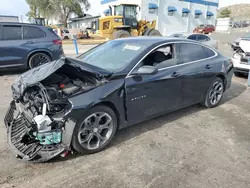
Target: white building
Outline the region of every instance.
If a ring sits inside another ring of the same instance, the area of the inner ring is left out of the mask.
[[[173,33],[180,32],[192,32],[194,28],[201,24],[211,24],[215,25],[216,21],[218,5],[218,0],[102,0],[101,4],[103,15],[108,13],[109,6],[115,5],[126,2],[124,3],[139,4],[140,10],[138,13],[138,20],[145,19],[151,21],[156,20],[157,24],[157,28],[161,33],[163,35],[169,35]]]
[[[19,22],[19,20],[18,16],[14,16],[0,15],[0,22]]]

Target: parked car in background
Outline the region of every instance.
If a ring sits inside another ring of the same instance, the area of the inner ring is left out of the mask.
[[[200,103],[206,107],[211,108],[216,107],[220,102],[225,91],[230,88],[233,71],[232,61],[210,47],[198,42],[178,38],[156,37],[131,37],[123,39],[112,40],[98,46],[82,54],[76,58],[63,58],[28,71],[19,77],[12,86],[13,99],[4,119],[7,130],[9,146],[18,158],[27,161],[40,162],[49,160],[64,153],[73,150],[82,153],[95,153],[104,149],[112,142],[117,130],[124,128],[166,113],[171,112],[195,104]]]
[[[210,37],[204,34],[192,33],[175,33],[169,36],[173,37],[182,38],[183,38],[192,40],[197,41],[212,47],[216,49],[218,49],[218,42]]]
[[[242,37],[238,38],[231,43],[231,47],[233,50],[237,50],[241,48],[240,47],[239,44],[242,39],[250,39],[250,33],[248,33]]]
[[[203,24],[198,26],[192,31],[195,33],[200,33],[207,34],[211,33],[215,31],[215,26],[214,26],[210,24]]]
[[[242,38],[239,43],[239,45],[240,49],[239,49],[233,54],[232,59],[231,57],[234,67],[234,73],[237,77],[238,76],[242,73],[243,74],[248,74],[250,70],[250,37],[249,39],[245,38]]]
[[[28,24],[20,23],[7,23],[1,22],[0,25],[0,68],[16,67],[33,68],[42,64],[58,59],[64,55],[61,39],[50,29],[46,27],[39,25]]]
[[[70,33],[68,29],[57,29],[53,29],[54,32],[63,40],[65,40],[72,39],[72,35]],[[61,31],[59,32],[58,30],[59,30]]]

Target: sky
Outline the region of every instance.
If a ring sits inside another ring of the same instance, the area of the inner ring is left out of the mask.
[[[0,10],[0,15],[8,15],[19,16],[19,18],[23,17],[23,22],[27,21],[26,13],[29,11],[29,7],[26,2],[25,0],[0,0],[0,5],[1,3]],[[100,13],[101,9],[100,6],[101,8],[100,1],[102,0],[89,0],[90,3],[92,8],[88,11],[88,13],[93,15],[97,15]],[[246,3],[246,1],[250,1],[248,0],[219,0],[219,8],[226,6],[235,4]]]

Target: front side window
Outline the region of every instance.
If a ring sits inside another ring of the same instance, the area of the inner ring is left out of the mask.
[[[203,59],[207,58],[207,56],[203,49],[203,47],[201,45],[195,44],[182,43],[180,47],[181,63],[186,63]]]
[[[197,35],[191,35],[186,38],[192,40],[197,40]]]
[[[40,29],[36,27],[26,26],[24,26],[23,29],[23,38],[26,39],[31,39],[42,38],[46,36],[45,32],[44,32]]]
[[[106,42],[106,43],[92,49],[77,58],[85,63],[113,72],[118,72],[122,70],[128,66],[134,58],[138,56],[146,47],[150,45],[151,44],[136,43],[138,42],[130,41],[121,41],[117,40],[119,41],[112,41]]]
[[[68,30],[64,30],[63,29],[64,33],[69,33],[69,31]]]
[[[14,26],[10,25],[12,26],[4,26],[2,27],[3,35],[3,40],[21,40],[22,38],[22,27],[20,26]]]
[[[156,50],[151,53],[145,58],[143,60],[140,66],[153,66],[159,69],[164,68],[170,67],[176,65],[177,65],[177,61],[176,56],[174,45],[170,44],[172,45],[168,45],[160,47]]]

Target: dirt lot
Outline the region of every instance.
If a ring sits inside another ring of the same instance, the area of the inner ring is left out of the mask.
[[[48,163],[40,164],[33,164],[20,162],[11,154],[6,145],[6,135],[3,120],[9,102],[11,98],[10,91],[10,85],[15,77],[15,75],[5,75],[0,77],[0,84],[2,87],[0,95],[0,117],[1,121],[0,126],[0,187],[25,187],[23,188],[44,187],[102,187],[106,188],[115,187],[181,187],[200,188],[204,187],[208,188],[221,187],[236,188],[240,187],[245,188],[250,186],[250,128],[249,124],[250,120],[250,90],[247,90],[246,83],[246,78],[234,78],[232,86],[230,90],[226,92],[221,105],[213,109],[207,109],[197,105],[133,126],[118,132],[112,145],[104,151],[96,154],[84,156],[78,155],[74,155],[63,160],[55,160]]]

